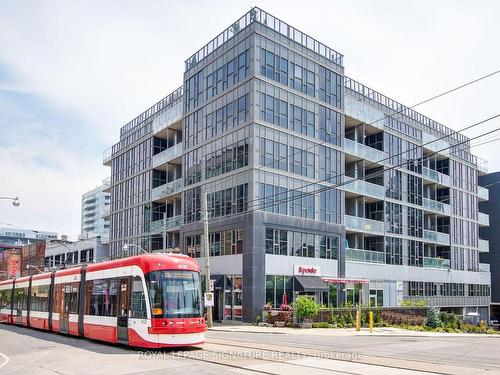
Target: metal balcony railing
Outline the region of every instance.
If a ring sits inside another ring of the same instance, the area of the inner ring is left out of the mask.
[[[440,244],[448,246],[450,245],[450,235],[446,233],[439,232],[431,230],[424,230],[423,233],[423,237],[427,242],[431,242]]]
[[[369,160],[369,161],[383,164],[384,158],[384,152],[358,142],[345,138],[344,141],[344,148],[346,153],[354,155],[362,159]]]
[[[449,259],[437,258],[428,257],[424,257],[423,260],[423,267],[426,268],[446,269],[450,269],[451,264]]]
[[[427,198],[423,198],[423,207],[427,209],[427,210],[446,215],[450,215],[451,211],[450,205]]]
[[[152,189],[151,195],[151,199],[154,200],[160,199],[179,192],[181,191],[183,184],[183,180],[184,179],[180,178],[178,179],[164,184]]]
[[[359,249],[355,249],[347,248],[346,251],[346,260],[349,261],[363,262],[372,263],[385,263],[384,254],[383,252]]]
[[[346,229],[354,230],[355,231],[360,231],[370,233],[384,235],[384,222],[380,221],[373,220],[361,217],[345,215],[345,223]]]

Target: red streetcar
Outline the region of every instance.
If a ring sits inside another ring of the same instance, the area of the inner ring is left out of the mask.
[[[200,268],[197,262],[185,255],[172,254],[164,255],[149,254],[41,274],[0,282],[0,322],[14,324],[114,343],[118,343],[136,347],[151,348],[198,345],[204,343],[204,333],[206,329],[201,300]]]

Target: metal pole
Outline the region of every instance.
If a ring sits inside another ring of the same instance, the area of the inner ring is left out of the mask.
[[[204,191],[202,194],[202,211],[203,233],[203,242],[205,261],[205,289],[206,293],[210,293],[210,265],[209,256],[210,258],[209,249],[209,244],[208,221],[207,194]],[[207,327],[213,327],[212,314],[212,307],[207,305]]]
[[[166,212],[164,212],[163,215],[163,247],[163,251],[166,251],[167,246],[166,243],[167,234],[166,231],[167,220],[166,216]]]

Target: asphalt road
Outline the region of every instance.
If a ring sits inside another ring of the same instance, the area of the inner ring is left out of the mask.
[[[234,331],[230,328],[223,331],[210,330],[207,334],[207,342],[202,349],[145,351],[20,327],[0,324],[0,374],[60,375],[85,374],[136,374],[151,375],[171,373],[176,374],[246,374],[264,373],[269,374],[305,374],[415,375],[424,373],[473,374],[500,374],[500,337],[483,336],[479,337],[358,336],[318,335],[319,330],[303,330],[290,333],[262,333]],[[341,360],[330,358],[317,358],[310,356],[280,356],[290,348],[299,351],[361,354],[367,358],[363,360]]]

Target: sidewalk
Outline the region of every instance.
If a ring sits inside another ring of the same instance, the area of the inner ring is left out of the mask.
[[[373,333],[371,335],[368,328],[362,328],[360,332],[356,332],[355,328],[338,329],[332,328],[310,328],[312,329],[290,328],[261,327],[250,325],[234,325],[218,324],[207,330],[212,331],[242,333],[273,334],[311,335],[309,336],[334,336],[341,337],[364,336],[385,336],[442,337],[486,337],[500,339],[500,335],[496,335],[465,333],[445,333],[407,330],[398,328],[388,327],[378,327],[373,329]]]

